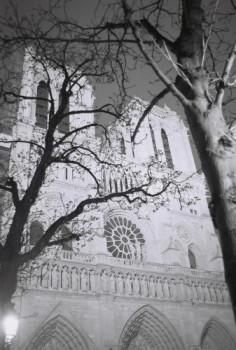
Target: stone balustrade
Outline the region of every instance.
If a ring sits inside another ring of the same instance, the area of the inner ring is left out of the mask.
[[[207,271],[201,271],[184,268],[180,266],[171,266],[138,261],[130,261],[123,259],[117,259],[101,254],[96,255],[82,254],[78,254],[77,261],[69,260],[56,260],[42,263],[38,268],[32,266],[27,281],[27,288],[32,289],[45,289],[53,291],[76,293],[103,294],[107,294],[119,296],[160,299],[185,300],[207,303],[215,303],[226,304],[230,303],[228,291],[221,274]]]
[[[82,263],[103,264],[115,267],[126,267],[130,269],[136,269],[163,274],[183,275],[191,277],[197,277],[207,279],[211,279],[224,281],[224,273],[222,272],[208,271],[204,270],[192,269],[177,265],[167,265],[140,260],[136,260],[117,258],[104,254],[99,254],[99,253],[95,255],[91,254],[86,254],[76,253],[69,251],[60,251],[59,258],[66,261],[71,261],[75,262]]]

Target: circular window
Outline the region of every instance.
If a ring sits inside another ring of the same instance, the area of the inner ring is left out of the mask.
[[[126,218],[119,216],[114,216],[107,221],[104,228],[104,232],[106,237],[108,251],[115,257],[132,259],[142,259],[144,254],[144,247],[145,241],[143,235],[138,227],[130,220]]]

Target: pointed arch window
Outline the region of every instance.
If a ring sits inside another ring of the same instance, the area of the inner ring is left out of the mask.
[[[165,155],[166,159],[166,162],[168,167],[173,169],[174,168],[173,163],[172,157],[171,155],[169,143],[168,138],[164,129],[161,129],[161,134],[164,150]]]
[[[109,184],[110,192],[112,192],[112,180],[110,176],[109,180]]]
[[[125,155],[126,154],[126,150],[124,138],[125,137],[121,136],[120,143],[121,154]]]
[[[197,267],[196,258],[194,253],[190,250],[188,250],[188,256],[191,270],[192,269],[196,269]]]
[[[121,178],[120,181],[120,191],[123,192],[123,184]]]
[[[40,82],[37,88],[36,110],[36,125],[40,127],[45,129],[47,128],[48,110],[48,88],[47,84],[43,81],[40,81]]]
[[[158,153],[156,144],[155,135],[152,127],[150,123],[149,126],[151,137],[153,149],[155,158],[158,159]]]
[[[70,230],[64,225],[63,225],[60,230],[61,237],[64,238],[69,237],[71,234]],[[62,243],[62,248],[63,250],[72,251],[72,241],[71,239],[67,241]]]
[[[125,190],[128,190],[129,186],[128,184],[128,180],[126,176],[125,177]]]
[[[104,169],[102,173],[103,182],[103,186],[105,193],[107,190],[106,175],[106,173]]]
[[[116,192],[118,193],[119,191],[118,190],[118,186],[117,179],[114,179],[115,191]]]
[[[65,115],[69,113],[69,100],[64,108],[63,113],[65,116],[60,123],[58,127],[58,131],[61,133],[65,134],[69,132],[70,131],[69,124],[69,115]],[[59,108],[62,102],[62,95],[60,91],[59,98]]]
[[[30,227],[30,245],[35,245],[42,236],[43,236],[44,232],[43,225],[38,221],[33,221]]]

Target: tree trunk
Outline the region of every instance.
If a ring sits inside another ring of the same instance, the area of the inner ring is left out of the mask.
[[[218,229],[223,256],[225,271],[225,278],[228,285],[235,319],[236,319],[236,140],[234,140],[222,114],[222,106],[213,101],[208,92],[209,81],[209,77],[207,72],[203,65],[204,56],[203,51],[203,42],[204,32],[202,26],[204,12],[202,6],[202,1],[196,0],[182,0],[183,6],[181,33],[175,44],[177,59],[189,81],[180,77],[177,78],[176,85],[183,94],[191,103],[185,107],[185,111],[193,138],[197,148],[201,162],[203,171],[206,177],[210,190],[212,198],[210,209],[213,221]]]
[[[212,218],[218,230],[223,256],[225,271],[225,278],[228,285],[231,298],[234,315],[236,315],[236,140],[234,140],[223,118],[221,108],[213,104],[209,104],[208,99],[201,94],[201,97],[194,99],[191,107],[185,109],[186,114],[189,122],[191,131],[200,156],[203,171],[206,177],[212,197],[212,201],[210,205]],[[201,80],[197,81],[200,85]]]

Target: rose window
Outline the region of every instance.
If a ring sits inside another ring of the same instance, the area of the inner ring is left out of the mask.
[[[107,242],[107,247],[109,252],[115,257],[133,259],[139,259],[139,260],[144,258],[144,247],[145,241],[143,235],[138,227],[130,220],[126,218],[119,216],[114,216],[108,220],[105,224],[104,231]]]

